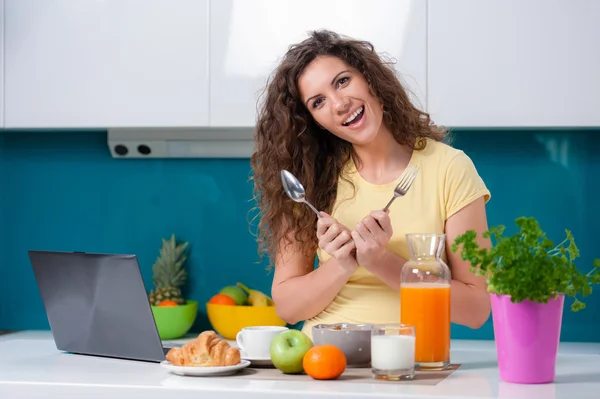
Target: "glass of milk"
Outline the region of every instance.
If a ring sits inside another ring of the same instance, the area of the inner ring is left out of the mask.
[[[413,379],[415,375],[415,326],[407,324],[382,324],[378,325],[373,325],[371,331],[371,366],[374,379],[390,380],[400,380]]]

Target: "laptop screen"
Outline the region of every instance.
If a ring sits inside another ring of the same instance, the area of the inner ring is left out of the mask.
[[[74,252],[29,251],[29,256],[57,349],[73,353],[152,361],[162,361],[165,357],[145,288],[136,255],[97,254]]]

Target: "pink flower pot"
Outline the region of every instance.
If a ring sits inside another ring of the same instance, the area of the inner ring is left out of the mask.
[[[550,383],[554,381],[557,352],[560,340],[560,336],[564,303],[564,295],[560,295],[544,304],[526,300],[520,303],[512,303],[510,296],[491,294],[491,302],[494,332],[498,359],[499,372],[501,380],[512,383],[531,384]]]

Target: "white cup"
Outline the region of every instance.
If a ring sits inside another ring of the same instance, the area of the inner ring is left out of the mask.
[[[239,348],[248,359],[270,359],[270,347],[272,339],[278,334],[288,329],[287,327],[275,326],[253,326],[244,328],[236,335],[236,341]]]

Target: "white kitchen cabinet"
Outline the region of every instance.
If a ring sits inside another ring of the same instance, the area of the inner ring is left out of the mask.
[[[6,128],[57,128],[203,126],[208,125],[208,0],[5,0],[5,116]]]
[[[495,127],[528,126],[600,126],[600,1],[594,0],[451,0],[429,0],[428,13],[428,108],[435,122],[450,126],[476,126]]]
[[[4,128],[4,66],[5,62],[3,56],[0,56],[0,128]],[[4,0],[0,0],[0,55],[4,54]]]
[[[425,107],[426,81],[426,0],[374,0],[369,3],[353,0],[306,0],[302,1],[282,0],[210,0],[210,125],[215,126],[253,126],[256,120],[257,102],[268,77],[290,45],[306,38],[309,30],[325,28],[350,36],[372,42],[378,52],[385,52],[397,61],[396,67],[420,107]]]

